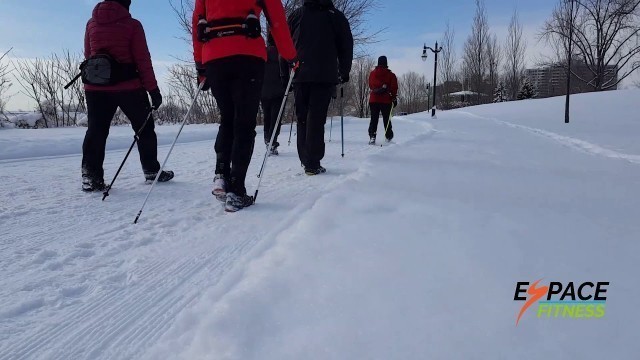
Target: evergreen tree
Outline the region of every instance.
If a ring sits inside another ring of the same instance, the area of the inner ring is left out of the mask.
[[[498,103],[507,101],[507,92],[505,84],[501,81],[497,86],[494,93],[494,97],[493,101],[494,103]]]
[[[537,97],[537,95],[536,91],[534,87],[529,80],[530,79],[525,79],[525,80],[517,97],[518,100],[532,99]]]

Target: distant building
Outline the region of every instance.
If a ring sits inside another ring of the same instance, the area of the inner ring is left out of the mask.
[[[557,96],[566,95],[566,71],[564,66],[560,64],[556,64],[540,68],[527,69],[525,73],[526,76],[536,88],[538,98],[543,98]],[[571,90],[571,94],[580,93],[591,92],[595,91],[594,87],[587,83],[593,78],[593,75],[583,61],[574,60],[573,73],[579,76],[572,75]],[[616,66],[608,66],[606,69],[605,83],[617,80],[617,76],[618,70]],[[609,90],[614,90],[618,88],[615,87]],[[580,78],[587,80],[587,82],[581,80]]]

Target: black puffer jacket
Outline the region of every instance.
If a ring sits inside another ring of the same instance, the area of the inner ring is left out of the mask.
[[[344,14],[336,9],[331,0],[305,0],[304,5],[293,12],[288,20],[289,25],[301,65],[294,82],[330,83],[334,84],[338,83],[338,77],[347,78],[350,72],[353,59],[353,38],[349,23]]]
[[[279,62],[279,55],[276,46],[267,46],[267,60],[265,68],[265,75],[263,84],[262,95],[262,99],[275,99],[284,96],[285,88],[284,80],[281,76],[281,72]]]

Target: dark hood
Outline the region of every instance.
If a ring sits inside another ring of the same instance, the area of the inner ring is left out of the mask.
[[[116,2],[112,1],[105,1],[97,4],[93,11],[93,15],[92,16],[93,20],[100,24],[105,24],[114,23],[123,19],[130,18],[131,16],[128,10],[120,4]]]
[[[305,0],[304,3],[305,6],[312,6],[322,8],[334,8],[334,4],[333,4],[332,0]]]

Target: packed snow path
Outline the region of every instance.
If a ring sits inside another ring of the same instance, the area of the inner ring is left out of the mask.
[[[181,143],[176,149],[168,166],[177,173],[176,182],[159,185],[137,227],[131,224],[148,188],[140,178],[138,160],[132,157],[108,200],[79,192],[79,156],[60,151],[61,158],[24,159],[29,149],[15,150],[23,160],[0,160],[0,360],[9,359],[423,359],[516,358],[633,358],[640,349],[635,336],[640,317],[634,309],[640,292],[635,285],[640,225],[637,220],[640,171],[637,143],[625,140],[640,129],[625,113],[610,120],[614,126],[623,120],[631,123],[617,134],[593,132],[600,115],[583,116],[571,130],[550,127],[554,120],[537,108],[555,104],[555,100],[498,105],[440,113],[437,120],[420,113],[395,121],[396,143],[383,147],[367,146],[366,121],[351,119],[346,123],[346,158],[340,158],[339,121],[334,122],[333,142],[327,144],[326,175],[310,178],[303,175],[293,145],[286,147],[287,127],[282,131],[282,156],[271,159],[257,206],[229,216],[209,193],[214,160],[213,140]],[[520,305],[513,302],[514,283],[542,278],[552,281],[611,281],[611,308],[601,321],[539,320],[532,313],[514,330],[515,316]],[[114,150],[107,155],[106,174],[111,177],[125,152]],[[264,148],[258,145],[249,177],[249,190],[257,183],[256,174]],[[128,134],[126,127],[113,130],[116,139]],[[533,113],[542,120],[524,121]],[[0,147],[8,135],[0,131]],[[593,101],[584,96],[583,107]],[[632,97],[622,109],[637,101]]]
[[[346,158],[340,158],[339,118],[334,118],[333,142],[327,144],[326,166],[330,174],[311,178],[304,175],[295,151],[295,136],[291,147],[287,147],[288,127],[283,128],[281,156],[270,159],[257,206],[234,215],[225,214],[221,205],[210,195],[214,161],[213,140],[182,144],[176,148],[167,167],[177,172],[173,183],[158,185],[138,226],[133,226],[132,222],[149,188],[141,177],[135,152],[107,200],[101,203],[101,194],[87,195],[79,191],[79,156],[15,161],[9,159],[0,164],[2,189],[1,242],[0,331],[0,357],[14,359],[44,358],[49,359],[125,359],[137,357],[169,327],[177,314],[205,290],[216,285],[230,268],[239,265],[255,245],[285,229],[320,197],[358,171],[358,165],[368,156],[386,148],[367,146],[366,121],[352,120],[347,121]],[[254,158],[249,173],[248,188],[251,192],[257,183],[256,175],[264,153],[259,134]],[[397,137],[407,139],[429,131],[428,124],[407,123]],[[114,173],[124,155],[123,150],[108,153],[105,169],[107,178]],[[129,135],[130,129],[115,127],[114,131]],[[116,135],[115,139],[124,145],[126,137]],[[161,160],[168,149],[164,147],[160,151]]]

